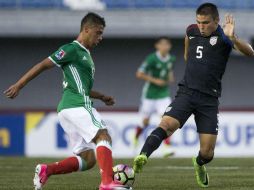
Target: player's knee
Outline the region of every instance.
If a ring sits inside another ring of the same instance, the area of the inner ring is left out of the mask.
[[[88,162],[87,160],[87,169],[90,169],[94,167],[96,163],[96,161],[95,156],[94,158],[89,160]]]
[[[93,142],[97,143],[96,144],[100,141],[108,141],[111,145],[112,141],[111,136],[109,134],[107,130],[108,129],[100,129],[97,134],[95,138],[94,137]]]
[[[85,164],[85,170],[86,170],[90,169],[94,167],[96,163],[96,158],[95,154],[93,150],[87,150],[89,151],[82,152],[77,156],[80,156],[82,158]]]
[[[168,136],[170,136],[180,127],[180,123],[175,119],[171,117],[167,116],[164,116],[161,121],[159,125],[159,127],[160,127],[166,131]]]

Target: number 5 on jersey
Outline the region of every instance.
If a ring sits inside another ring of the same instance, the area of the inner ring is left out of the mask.
[[[197,59],[201,59],[203,55],[202,49],[203,51],[203,46],[197,46],[197,48],[196,53],[197,53],[196,57]]]

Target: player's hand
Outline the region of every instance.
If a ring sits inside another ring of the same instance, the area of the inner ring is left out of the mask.
[[[231,41],[232,40],[235,38],[234,30],[235,28],[235,21],[232,15],[226,14],[225,16],[225,20],[223,26],[223,28],[225,35],[229,37]]]
[[[8,98],[14,99],[17,95],[18,96],[20,88],[17,84],[15,84],[11,86],[6,90],[4,92],[5,96]]]
[[[115,104],[114,98],[110,96],[104,96],[100,99],[108,106],[111,106]]]
[[[168,84],[167,81],[166,81],[159,79],[154,79],[153,82],[155,85],[162,86],[166,86]]]

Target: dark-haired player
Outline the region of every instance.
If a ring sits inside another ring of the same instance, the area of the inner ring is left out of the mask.
[[[145,60],[139,68],[136,74],[137,78],[146,82],[143,88],[140,108],[139,109],[139,113],[141,117],[142,121],[140,122],[140,126],[136,127],[136,132],[134,140],[134,144],[137,145],[139,137],[149,124],[151,116],[156,114],[162,116],[165,111],[167,107],[171,102],[169,83],[173,83],[174,81],[173,65],[175,61],[175,56],[170,53],[172,46],[171,40],[167,37],[162,36],[155,40],[155,46],[156,52],[152,53],[147,56]],[[168,156],[174,153],[170,151],[169,147],[170,143],[169,139],[164,141],[167,149],[164,156]]]
[[[74,155],[59,162],[48,164],[38,164],[35,170],[34,185],[37,190],[42,188],[45,184],[50,176],[60,174],[64,174],[79,171],[84,171],[92,168],[96,162],[96,158],[100,169],[101,179],[100,190],[123,189],[130,189],[124,186],[115,184],[112,180],[112,165],[111,138],[99,114],[92,106],[91,98],[99,99],[107,105],[113,105],[115,100],[111,97],[92,90],[94,79],[94,74],[95,70],[94,63],[89,51],[101,41],[105,25],[105,19],[94,13],[89,13],[82,19],[80,33],[76,40],[59,48],[58,50],[28,71],[23,77],[5,91],[7,98],[15,98],[23,87],[31,80],[42,72],[55,66],[61,67],[64,75],[63,84],[63,95],[57,109],[60,122],[69,139]],[[94,149],[96,143],[96,155]]]
[[[192,159],[196,174],[197,182],[200,187],[208,187],[209,183],[209,179],[208,174],[204,165],[208,163],[213,159],[218,131],[218,120],[217,116],[219,103],[218,98],[221,94],[221,80],[226,68],[227,62],[232,48],[247,56],[253,56],[254,52],[252,48],[249,44],[244,42],[235,35],[235,22],[232,15],[226,15],[223,27],[219,26],[219,14],[216,5],[209,3],[203,3],[196,11],[196,18],[197,24],[192,24],[187,28],[185,40],[185,50],[184,57],[187,63],[184,78],[179,84],[179,89],[174,101],[170,104],[165,113],[158,128],[153,131],[146,141],[141,151],[140,155],[135,158],[134,163],[134,169],[136,173],[140,172],[147,159],[160,145],[163,140],[174,133],[177,129],[181,128],[189,117],[194,114],[200,141],[200,148],[198,156]]]

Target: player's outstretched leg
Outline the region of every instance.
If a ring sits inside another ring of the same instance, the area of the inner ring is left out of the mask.
[[[131,187],[114,183],[113,178],[113,168],[112,170],[113,165],[113,161],[111,147],[111,138],[106,129],[102,129],[104,130],[99,130],[99,131],[94,140],[96,142],[96,146],[97,160],[100,170],[101,176],[101,183],[99,187],[99,190],[119,190],[132,189]]]
[[[210,162],[213,158],[208,159],[204,159],[201,155],[200,152],[198,156],[199,157],[194,157],[193,156],[192,161],[194,168],[197,182],[199,186],[205,188],[209,186],[209,176],[206,169],[205,164]]]
[[[167,138],[167,134],[165,130],[160,127],[158,127],[148,136],[144,145],[141,151],[140,155],[139,155],[134,159],[134,163],[133,168],[136,174],[141,172],[143,167],[147,162],[148,157],[159,147],[162,141],[166,138]]]
[[[65,174],[78,171],[84,171],[93,167],[95,163],[95,158],[88,160],[90,161],[84,161],[86,160],[79,156],[74,156],[65,159],[61,161],[50,164],[38,164],[35,169],[35,173],[33,181],[35,189],[36,190],[41,190],[42,188],[46,183],[48,179],[51,175],[64,174]],[[94,150],[89,150],[85,152],[90,153],[89,151],[93,151]]]
[[[148,157],[159,147],[162,141],[173,134],[180,126],[180,125],[179,121],[172,117],[165,115],[164,115],[160,123],[158,128],[157,128],[148,136],[142,149],[140,155],[137,156],[134,160],[133,168],[136,174],[141,172],[143,167],[147,162]]]

